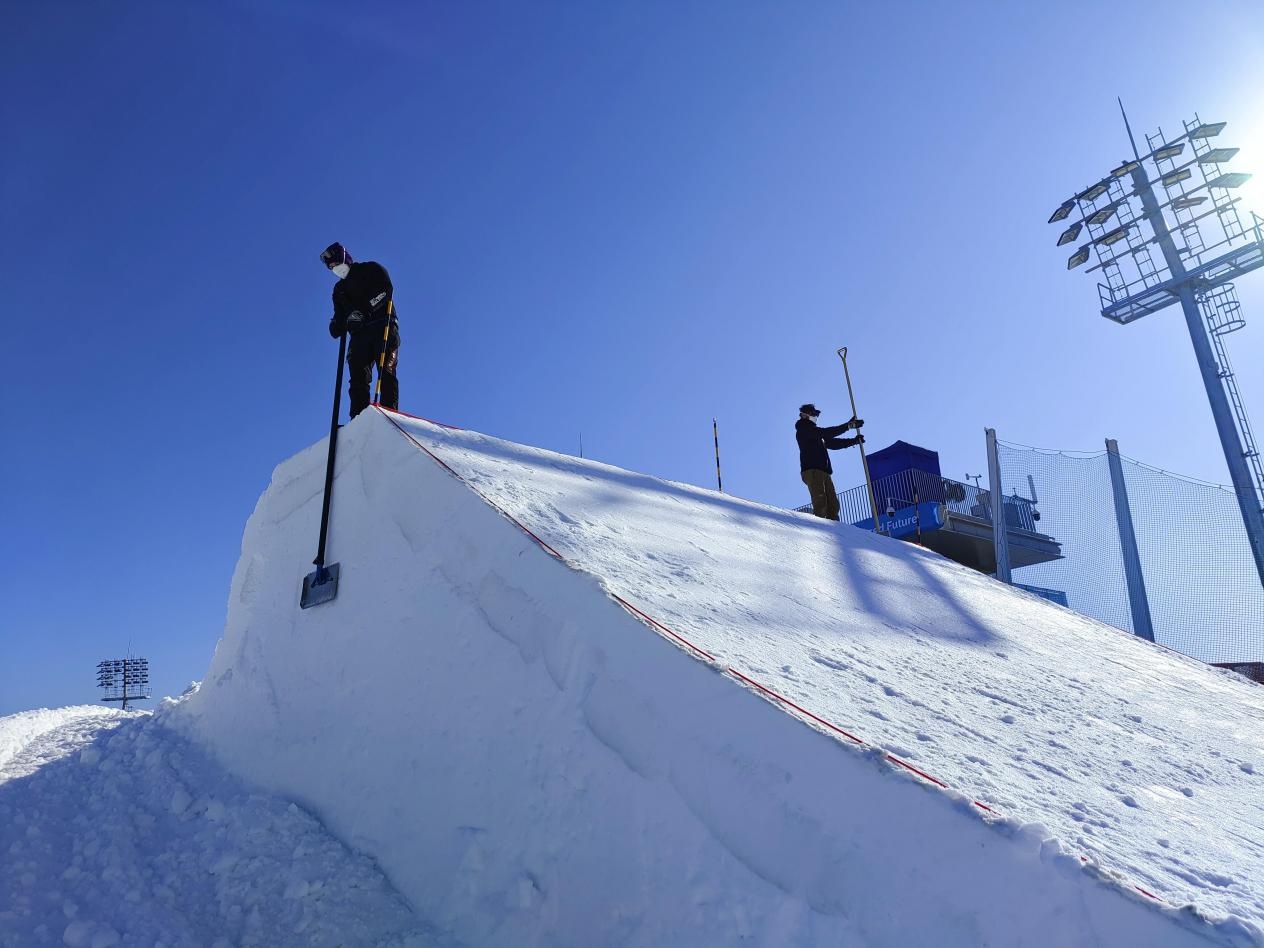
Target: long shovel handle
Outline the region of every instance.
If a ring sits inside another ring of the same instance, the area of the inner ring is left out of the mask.
[[[868,496],[870,501],[875,532],[881,532],[880,520],[873,487],[863,443],[856,445],[859,448]],[[857,418],[857,410],[847,360],[847,347],[838,348],[837,353],[843,363],[852,411],[852,417]]]
[[[329,442],[318,550],[314,563],[318,568],[318,572],[323,574],[325,557],[327,535],[336,453],[341,390],[347,342],[347,335],[345,331],[340,337]]]

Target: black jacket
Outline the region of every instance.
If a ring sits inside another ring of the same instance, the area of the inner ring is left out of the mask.
[[[376,262],[369,261],[360,263],[352,263],[347,276],[336,283],[332,293],[334,313],[329,325],[330,336],[337,338],[348,330],[347,319],[354,311],[362,314],[359,324],[349,327],[353,337],[359,332],[372,328],[380,335],[384,322],[387,318],[388,304],[393,300],[393,287],[386,269]]]
[[[832,468],[827,449],[837,449],[851,446],[856,443],[856,439],[836,439],[841,434],[850,429],[850,422],[830,427],[818,427],[812,419],[800,418],[795,425],[796,437],[800,452],[801,470],[821,470],[832,474]]]

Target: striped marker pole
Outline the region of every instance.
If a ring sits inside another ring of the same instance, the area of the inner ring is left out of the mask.
[[[723,492],[721,475],[720,458],[718,438],[718,425],[716,419],[713,417],[713,434],[715,450],[717,482],[717,488],[719,492]]]
[[[380,405],[380,392],[386,352],[389,339],[389,331],[394,318],[393,299],[387,303],[387,319],[385,324],[381,350],[379,357],[377,379],[372,405]]]

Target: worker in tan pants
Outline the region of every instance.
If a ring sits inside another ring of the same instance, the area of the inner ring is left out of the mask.
[[[838,438],[847,431],[860,428],[864,422],[856,417],[838,426],[820,427],[815,423],[821,412],[812,403],[800,406],[800,417],[796,424],[796,439],[800,450],[801,476],[809,491],[815,517],[839,521],[840,505],[832,479],[832,466],[827,451],[863,444],[865,439],[859,433],[853,438]]]

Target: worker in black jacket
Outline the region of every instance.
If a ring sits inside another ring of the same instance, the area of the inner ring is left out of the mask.
[[[814,514],[824,519],[839,520],[840,505],[832,479],[832,466],[827,451],[863,444],[863,435],[857,434],[856,438],[842,439],[837,437],[851,429],[859,429],[864,423],[862,419],[853,418],[840,426],[818,427],[816,420],[821,412],[812,404],[803,404],[800,409],[800,415],[795,427],[800,454],[802,479],[809,490]]]
[[[334,242],[321,253],[321,260],[339,278],[332,292],[334,312],[329,325],[330,335],[336,339],[344,333],[350,333],[347,355],[349,374],[350,417],[354,417],[369,405],[373,365],[378,362],[382,406],[398,410],[398,384],[396,372],[400,339],[393,303],[393,287],[386,269],[376,262],[355,263],[341,243]]]

